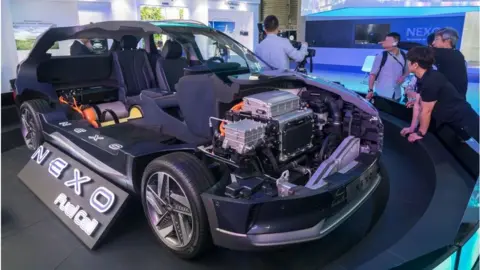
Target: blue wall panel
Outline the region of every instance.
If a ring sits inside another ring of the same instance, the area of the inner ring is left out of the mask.
[[[459,33],[461,39],[465,17],[464,14],[460,16],[437,17],[431,18],[420,18],[416,17],[412,18],[369,19],[345,20],[319,21],[307,21],[306,26],[306,40],[313,47],[348,48],[372,48],[370,49],[380,48],[380,45],[366,44],[355,44],[354,37],[356,24],[390,24],[390,31],[397,32],[402,36],[402,41],[412,41],[422,43],[426,43],[426,37],[433,31],[439,28],[448,26],[456,29]]]

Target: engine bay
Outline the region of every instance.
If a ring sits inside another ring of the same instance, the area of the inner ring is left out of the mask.
[[[210,125],[213,137],[211,145],[199,148],[210,157],[228,166],[228,176],[217,195],[238,199],[251,199],[265,197],[283,197],[323,188],[329,185],[324,179],[337,172],[346,172],[354,168],[359,163],[355,160],[363,155],[374,156],[381,152],[383,137],[383,127],[381,120],[362,111],[353,105],[343,101],[340,97],[326,91],[309,91],[305,88],[270,90],[246,96],[238,103],[225,113],[223,118],[210,117]]]

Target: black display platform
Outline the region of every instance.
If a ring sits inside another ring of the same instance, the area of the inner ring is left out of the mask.
[[[111,230],[104,243],[95,251],[90,251],[15,177],[28,160],[31,154],[25,147],[17,148],[2,154],[2,265],[6,269],[180,269],[349,269],[364,265],[399,265],[411,259],[414,253],[427,252],[431,246],[448,240],[449,235],[445,234],[429,242],[415,242],[412,236],[427,225],[425,219],[426,215],[437,215],[430,225],[441,222],[441,215],[455,214],[453,207],[461,205],[462,199],[470,197],[468,186],[462,181],[454,181],[441,185],[436,182],[438,175],[435,165],[440,165],[442,177],[458,177],[463,171],[455,164],[446,166],[442,161],[450,161],[437,152],[433,158],[423,150],[425,145],[410,144],[398,135],[400,125],[386,124],[384,150],[382,162],[386,177],[372,199],[366,202],[358,212],[331,234],[318,241],[292,246],[279,250],[252,253],[232,251],[216,248],[203,258],[193,262],[183,261],[175,257],[157,243],[149,229],[139,202],[132,200]],[[434,203],[445,196],[457,203],[448,209],[436,209]],[[427,165],[421,162],[426,160],[431,162]],[[375,267],[369,269],[387,269]],[[435,232],[431,229],[424,232]]]

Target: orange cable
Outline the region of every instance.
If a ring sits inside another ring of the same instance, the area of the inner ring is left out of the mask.
[[[240,111],[243,107],[243,101],[233,106],[230,110],[235,112]],[[220,134],[221,136],[225,136],[225,130],[224,126],[225,122],[222,121],[219,127]]]

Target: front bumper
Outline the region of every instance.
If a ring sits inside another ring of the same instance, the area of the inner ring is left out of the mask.
[[[332,175],[332,181],[340,182],[326,190],[313,191],[307,195],[298,195],[261,201],[239,200],[217,196],[207,193],[201,195],[206,208],[213,240],[216,245],[237,250],[252,250],[311,241],[324,237],[341,224],[360,208],[364,202],[368,200],[381,182],[381,178],[377,161],[359,169],[364,171],[345,175]],[[343,182],[338,178],[343,178]]]

